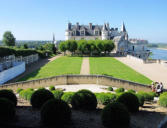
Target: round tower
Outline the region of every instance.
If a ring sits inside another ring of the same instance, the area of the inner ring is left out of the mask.
[[[102,34],[102,40],[106,40],[109,39],[109,33],[107,29],[106,24],[103,25]]]

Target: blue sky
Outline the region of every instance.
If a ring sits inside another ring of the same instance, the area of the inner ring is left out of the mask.
[[[0,39],[2,39],[2,36],[5,31],[8,30],[12,31],[15,36],[17,40],[51,40],[53,31],[55,35],[56,40],[65,39],[64,32],[67,26],[68,21],[73,23],[80,22],[80,24],[88,24],[90,21],[94,24],[102,24],[105,22],[109,22],[111,27],[120,27],[124,20],[126,27],[129,34],[130,38],[138,38],[147,39],[151,42],[167,42],[167,0],[0,0]]]

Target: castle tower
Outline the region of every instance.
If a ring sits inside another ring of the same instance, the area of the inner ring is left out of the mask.
[[[126,32],[126,27],[125,29],[124,21],[121,28],[122,33],[123,32]]]
[[[102,31],[102,40],[106,40],[109,39],[109,32],[108,32],[106,24],[104,23]]]
[[[65,40],[69,40],[70,39],[70,35],[69,32],[70,34],[72,24],[69,22],[67,28],[65,32]]]

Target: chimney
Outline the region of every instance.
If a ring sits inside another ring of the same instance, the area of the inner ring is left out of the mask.
[[[76,23],[77,29],[79,29],[79,22]]]
[[[92,23],[89,23],[89,28],[92,29]]]
[[[69,21],[68,26],[68,30],[71,30],[71,25],[72,25]]]

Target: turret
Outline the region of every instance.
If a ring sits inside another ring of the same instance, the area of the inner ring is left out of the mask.
[[[105,22],[102,29],[102,40],[106,40],[110,38],[107,36],[109,36],[109,32],[108,32]]]
[[[124,21],[121,28],[122,33],[123,32],[126,32],[126,27],[125,29]]]

